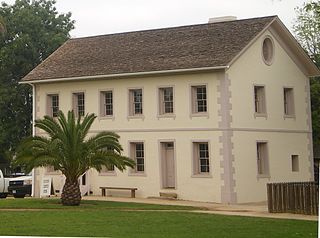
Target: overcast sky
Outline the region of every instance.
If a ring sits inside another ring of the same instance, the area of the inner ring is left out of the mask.
[[[235,16],[239,19],[271,15],[278,15],[288,28],[291,30],[296,15],[294,9],[298,6],[302,6],[306,0],[57,0],[57,8],[60,13],[72,12],[72,18],[77,21],[75,22],[76,29],[71,32],[72,37],[77,37],[106,34],[138,30],[159,28],[202,23],[206,23],[210,17],[231,16]],[[4,0],[4,2],[11,4],[15,0]]]

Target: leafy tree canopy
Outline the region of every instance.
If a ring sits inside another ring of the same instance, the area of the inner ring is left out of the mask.
[[[303,47],[308,53],[316,65],[320,68],[320,1],[309,1],[301,7],[296,9],[297,14],[297,18],[296,22],[294,26],[294,31],[298,40]],[[320,148],[320,77],[315,77],[317,78],[312,78],[310,82],[311,86],[311,98],[313,129],[313,136],[314,146]]]
[[[59,14],[56,9],[54,0],[38,0],[34,1],[26,0],[16,0],[12,6],[2,2],[0,9],[0,29],[2,33],[0,36],[0,163],[5,152],[14,150],[21,139],[31,134],[32,108],[32,96],[31,87],[27,85],[19,85],[18,82],[29,72],[46,58],[70,37],[69,33],[74,27],[74,22],[71,18],[71,13],[63,14]]]

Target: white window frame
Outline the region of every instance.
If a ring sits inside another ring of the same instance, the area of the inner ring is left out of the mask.
[[[256,155],[257,173],[257,177],[260,178],[270,178],[269,159],[269,146],[268,141],[256,141],[255,147]],[[260,146],[263,145],[263,147]]]
[[[138,87],[136,88],[129,88],[128,91],[128,118],[144,118],[144,91],[142,87]],[[141,102],[138,102],[141,104],[141,108],[142,112],[140,113],[136,113],[135,110],[134,93],[134,92],[138,90],[141,90],[142,98]]]
[[[116,169],[114,165],[113,166],[113,170],[108,169],[106,166],[102,166],[102,169],[99,173],[100,176],[115,176],[116,174],[116,170],[114,169]]]
[[[296,155],[291,155],[291,171],[294,172],[299,172],[300,170],[299,155],[295,154]]]
[[[52,166],[49,166],[45,167],[45,174],[53,175],[57,175],[62,174],[60,170],[54,170],[54,167]]]
[[[283,87],[283,98],[284,116],[286,118],[294,118],[295,116],[295,111],[294,94],[294,88],[292,87]]]
[[[48,94],[47,95],[47,115],[51,116],[52,117],[57,117],[57,113],[59,112],[60,108],[60,98],[59,93],[50,93]],[[53,105],[53,97],[54,97],[57,96],[58,98],[58,105],[56,106]],[[52,108],[56,107],[58,108],[56,114],[54,113],[54,109]]]
[[[175,93],[174,86],[162,86],[158,87],[158,117],[175,117]],[[165,101],[164,94],[165,90],[170,88],[172,91],[172,101]],[[165,104],[168,103],[172,103],[172,112],[165,112]]]
[[[143,141],[129,141],[129,157],[135,161],[136,163],[135,167],[129,170],[129,175],[138,176],[146,176],[146,151],[145,142]],[[142,144],[143,146],[143,171],[138,171],[137,166],[137,159],[138,159],[136,155],[136,145],[138,144]]]
[[[190,85],[190,91],[191,109],[191,116],[207,116],[209,112],[209,106],[208,101],[209,103],[208,96],[208,86],[205,82],[204,84],[196,84]],[[206,111],[199,111],[199,108],[197,96],[197,88],[201,88],[204,87],[206,91],[206,97],[205,101],[206,107]]]
[[[99,90],[100,100],[99,98],[99,103],[100,107],[99,108],[99,112],[100,118],[105,119],[114,119],[114,90],[112,89],[105,89],[103,90]],[[108,115],[107,116],[106,109],[106,94],[111,92],[112,96],[111,101],[112,99],[111,105],[112,109],[112,114]]]
[[[193,141],[192,142],[192,150],[191,154],[192,158],[191,157],[192,165],[192,177],[213,177],[211,176],[212,172],[212,162],[211,164],[212,158],[211,160],[210,142],[209,140],[195,140]],[[208,152],[207,150],[208,155],[207,159],[208,161],[208,165],[209,171],[207,172],[201,172],[200,149],[199,151],[199,148],[200,144],[207,144],[208,148]]]
[[[264,85],[255,84],[254,86],[253,84],[253,89],[254,115],[256,117],[267,117],[267,112],[266,93],[266,86]],[[257,88],[257,92],[256,90]],[[262,92],[261,90],[262,88]]]
[[[83,115],[81,115],[81,117],[85,116],[86,110],[85,101],[86,103],[86,96],[85,91],[79,91],[75,92],[72,92],[72,107],[76,117],[79,117],[79,100],[78,96],[81,94],[83,94]]]

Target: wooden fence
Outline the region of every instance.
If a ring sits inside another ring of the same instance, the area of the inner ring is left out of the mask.
[[[319,185],[314,182],[292,182],[290,183],[273,183],[267,184],[268,207],[269,213],[293,213],[311,215],[318,215],[318,203]]]

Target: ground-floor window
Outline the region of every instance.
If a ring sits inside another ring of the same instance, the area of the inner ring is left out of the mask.
[[[267,142],[257,142],[256,147],[257,145],[257,163],[258,175],[261,176],[268,176],[269,174],[268,157],[268,149]]]
[[[193,145],[193,173],[196,174],[206,174],[210,172],[210,166],[209,153],[209,149],[208,142],[194,142]]]
[[[134,142],[130,143],[130,156],[136,163],[135,167],[133,171],[133,172],[138,173],[144,173],[145,169],[145,162],[144,147],[144,143],[142,142]]]

